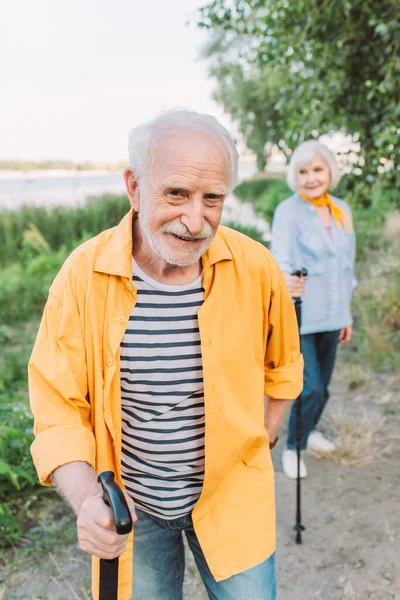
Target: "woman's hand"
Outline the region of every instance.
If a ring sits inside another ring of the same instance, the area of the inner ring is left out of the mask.
[[[283,274],[288,287],[289,293],[292,298],[297,298],[301,297],[304,293],[304,288],[305,282],[307,278],[302,276],[300,277],[292,275],[288,272],[284,272]]]
[[[340,344],[344,344],[350,342],[352,338],[352,324],[341,329],[339,336],[339,340],[338,340]]]

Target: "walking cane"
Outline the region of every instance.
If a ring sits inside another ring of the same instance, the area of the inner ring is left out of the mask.
[[[300,471],[301,449],[302,417],[301,412],[302,408],[301,403],[301,396],[300,394],[296,400],[296,440],[297,462],[296,500],[296,523],[293,527],[293,529],[296,533],[296,544],[302,544],[302,533],[305,529],[301,522],[301,484]],[[298,326],[300,333],[301,321],[301,306],[302,302],[301,297],[295,299],[294,303]],[[299,277],[303,277],[307,276],[307,271],[305,268],[301,268],[292,273],[293,276]]]
[[[132,518],[124,495],[121,489],[114,480],[114,473],[111,471],[106,471],[99,474],[98,479],[102,486],[103,490],[103,500],[111,508],[115,522],[117,534],[128,534],[132,529]],[[118,600],[118,574],[119,558],[109,560],[101,558],[100,563],[99,600]]]

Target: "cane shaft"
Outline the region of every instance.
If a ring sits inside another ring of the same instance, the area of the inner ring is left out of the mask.
[[[297,465],[296,492],[296,523],[293,529],[296,533],[296,539],[295,537],[296,544],[302,544],[302,532],[304,528],[301,522],[301,481],[300,472],[301,450],[302,426],[302,407],[301,396],[300,394],[296,401],[296,443]],[[296,315],[299,332],[300,334],[301,324],[301,308],[302,302],[301,298],[296,298],[294,304]],[[303,268],[292,273],[292,275],[299,277],[303,277],[307,276],[307,270]]]

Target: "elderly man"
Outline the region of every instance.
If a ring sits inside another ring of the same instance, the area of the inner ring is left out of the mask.
[[[274,259],[263,246],[232,230],[219,226],[225,197],[237,182],[237,153],[229,134],[213,117],[175,109],[130,132],[130,166],[124,175],[131,208],[120,224],[80,246],[70,256],[53,283],[29,366],[31,403],[35,419],[35,439],[31,452],[43,485],[55,484],[77,514],[80,549],[93,555],[93,596],[98,599],[98,559],[120,556],[118,600],[179,600],[182,596],[184,561],[182,535],[184,531],[209,597],[216,600],[273,600],[276,596],[274,560],[275,539],[274,484],[270,452],[289,401],[302,391],[302,365],[295,315],[287,287]],[[111,469],[127,495],[134,522],[133,537],[116,534],[110,509],[103,502],[96,473]]]

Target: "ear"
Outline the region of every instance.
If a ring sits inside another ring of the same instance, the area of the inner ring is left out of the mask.
[[[132,207],[137,212],[139,211],[140,203],[140,198],[138,182],[135,175],[130,168],[126,168],[124,172],[124,179],[127,193],[130,203]]]

